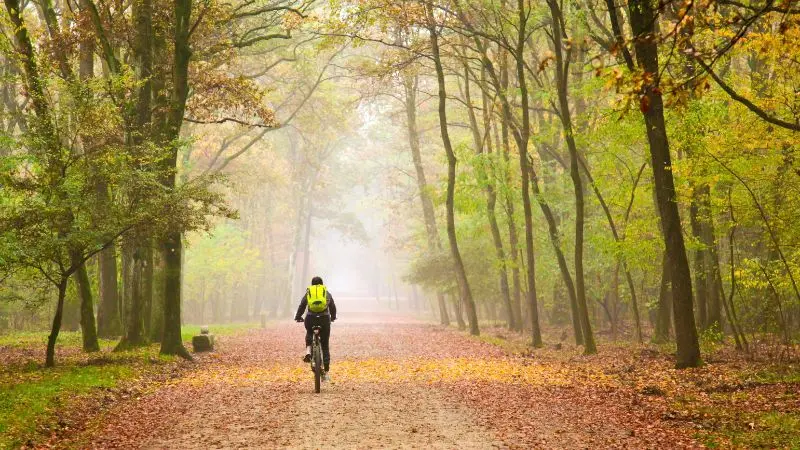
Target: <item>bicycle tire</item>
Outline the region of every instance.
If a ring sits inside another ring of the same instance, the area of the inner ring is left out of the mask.
[[[315,389],[315,393],[320,393],[321,389],[322,362],[320,345],[316,342],[313,351],[313,355],[312,355],[314,367],[314,375]]]

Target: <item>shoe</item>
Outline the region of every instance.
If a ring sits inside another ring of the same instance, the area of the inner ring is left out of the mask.
[[[330,378],[327,371],[324,371],[322,374],[322,381],[325,382],[329,382],[330,380]]]
[[[310,353],[307,353],[303,358],[303,362],[308,363],[310,363],[312,358]]]

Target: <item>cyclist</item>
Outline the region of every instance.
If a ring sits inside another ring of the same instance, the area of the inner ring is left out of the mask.
[[[330,335],[330,323],[336,320],[336,307],[333,297],[324,285],[321,277],[316,276],[312,278],[311,284],[302,298],[295,317],[296,322],[305,322],[306,336],[305,335],[306,351],[303,361],[307,363],[311,362],[312,329],[316,326],[320,326],[320,338],[322,349],[324,371],[322,375],[323,381],[328,381],[328,373],[330,366],[329,339]],[[306,309],[309,308],[304,320],[302,316]]]

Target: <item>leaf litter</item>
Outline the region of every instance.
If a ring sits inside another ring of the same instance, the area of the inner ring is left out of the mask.
[[[301,361],[303,329],[285,324],[222,339],[215,353],[200,356],[193,370],[163,381],[157,390],[124,400],[104,414],[93,418],[84,431],[56,445],[95,448],[398,448],[665,448],[699,448],[690,425],[664,415],[669,408],[663,396],[648,396],[625,384],[607,367],[597,364],[586,365],[555,358],[520,355],[447,328],[398,320],[393,323],[336,323],[332,335],[332,382],[324,385],[321,394],[314,394],[311,373]]]

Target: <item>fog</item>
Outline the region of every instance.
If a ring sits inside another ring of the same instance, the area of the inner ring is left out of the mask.
[[[396,108],[379,95],[364,97],[362,88],[348,80],[338,83],[337,97],[355,113],[345,117],[329,100],[311,97],[312,104],[298,114],[297,122],[313,124],[313,128],[298,125],[267,134],[254,145],[254,149],[243,154],[224,169],[229,185],[226,194],[241,218],[222,220],[217,228],[188,237],[187,270],[184,282],[189,321],[252,320],[262,314],[277,318],[290,318],[312,276],[321,276],[343,311],[408,310],[412,290],[405,280],[408,257],[399,248],[406,247],[418,222],[403,223],[397,218],[407,214],[405,208],[416,207],[410,156],[406,148],[402,127],[398,126]],[[196,167],[213,167],[207,156],[212,150],[194,153]],[[220,138],[207,134],[196,146],[214,148]],[[340,123],[329,120],[328,113],[341,118]],[[241,298],[225,296],[224,292],[236,292]],[[212,265],[221,265],[220,270],[208,270]]]

